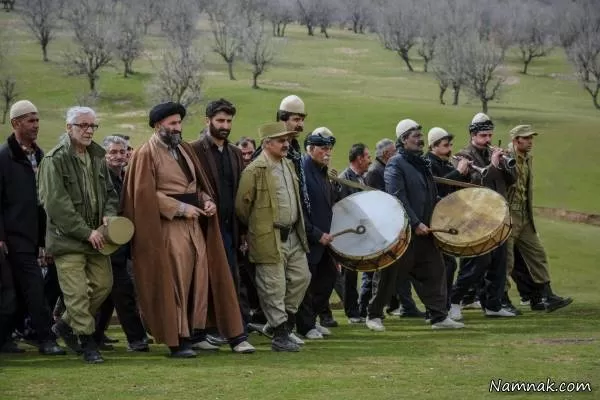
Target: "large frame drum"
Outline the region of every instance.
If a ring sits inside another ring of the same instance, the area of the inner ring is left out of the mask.
[[[454,228],[458,230],[458,234],[454,235],[443,232],[432,232],[438,246],[444,253],[459,257],[472,257],[487,254],[501,245],[509,238],[512,230],[512,224],[509,206],[503,196],[490,189],[481,187],[461,189],[446,196],[437,203],[434,209],[431,222],[431,229],[437,229]]]
[[[354,229],[359,225],[363,225],[366,229],[363,234],[353,233],[347,233],[335,237],[330,247],[334,259],[350,270],[365,272],[380,270],[389,266],[402,256],[406,250],[410,241],[411,233],[407,215],[401,203],[396,197],[381,191],[365,191],[352,194],[336,203],[333,208],[333,217],[330,232],[334,234],[347,229]]]

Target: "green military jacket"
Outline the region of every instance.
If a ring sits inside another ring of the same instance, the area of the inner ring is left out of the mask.
[[[102,216],[116,216],[119,203],[119,199],[111,180],[109,171],[104,158],[105,150],[94,142],[87,148],[92,163],[93,183],[96,188],[98,215],[97,226],[91,227],[85,222],[94,218],[88,196],[84,191],[80,163],[68,135],[64,133],[59,144],[47,153],[41,162],[38,170],[39,196],[47,214],[46,248],[49,253],[55,256],[71,253],[81,253],[98,254],[88,241],[89,236],[93,230],[102,225]]]
[[[248,228],[247,236],[249,256],[250,261],[257,264],[274,264],[282,261],[281,243],[279,229],[274,228],[274,224],[278,215],[278,205],[276,189],[276,181],[269,167],[267,155],[263,152],[249,165],[242,172],[236,198],[235,206],[238,217]],[[294,191],[298,209],[298,222],[296,226],[296,232],[301,241],[303,247],[307,253],[308,247],[301,203],[298,179],[291,161],[284,158],[283,163],[294,178]]]
[[[532,155],[528,154],[526,161],[529,171],[529,175],[526,184],[526,194],[527,198],[526,201],[526,205],[527,213],[529,217],[533,227],[534,231],[536,231],[534,220],[533,209],[533,182]],[[516,177],[517,181],[512,185],[508,189],[508,194],[507,199],[510,205],[518,180],[518,177]],[[510,156],[516,159],[518,156],[511,146],[510,149]],[[515,166],[515,170],[517,169]]]

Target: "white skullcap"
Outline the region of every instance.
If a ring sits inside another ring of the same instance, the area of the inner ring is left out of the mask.
[[[296,114],[305,114],[305,108],[304,103],[297,95],[291,95],[284,98],[280,104],[279,110],[288,112]]]
[[[428,135],[428,145],[431,146],[436,142],[442,139],[447,138],[450,140],[453,139],[453,135],[449,133],[445,130],[439,127],[434,127],[429,130]]]
[[[396,137],[399,138],[410,130],[415,129],[419,129],[421,128],[419,124],[415,121],[410,119],[405,119],[400,121],[397,125],[396,130]]]
[[[478,123],[486,122],[491,120],[486,114],[482,113],[477,113],[473,118],[471,123],[473,124]]]
[[[34,104],[27,100],[21,100],[14,103],[10,109],[10,120],[17,118],[30,113],[38,113],[38,111]]]
[[[315,129],[314,129],[310,135],[318,135],[320,134],[325,137],[334,136],[330,129],[329,129],[325,127],[319,127]]]

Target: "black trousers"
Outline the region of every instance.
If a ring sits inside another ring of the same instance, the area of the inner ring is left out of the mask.
[[[51,327],[53,323],[51,312],[46,299],[45,292],[45,283],[41,268],[38,263],[37,258],[37,254],[31,253],[8,253],[8,260],[10,264],[15,285],[15,290],[17,302],[17,312],[15,317],[22,319],[28,314],[31,321],[31,325],[35,331],[37,339],[41,342],[54,339],[54,335],[51,331]],[[13,319],[13,323],[11,331],[23,322]]]
[[[480,287],[479,300],[484,308],[494,311],[500,310],[504,293],[506,280],[506,243],[489,253],[481,256],[469,258],[462,258],[457,278],[452,290],[451,301],[454,304],[459,304],[462,299],[466,296],[472,287]]]
[[[296,315],[296,329],[299,334],[304,335],[309,331],[315,327],[317,315],[326,315],[329,309],[329,300],[334,289],[335,282],[337,277],[337,271],[334,263],[329,253],[325,251],[322,257],[318,264],[312,264],[308,266],[311,272],[311,280],[310,285],[300,306]]]
[[[131,272],[127,262],[120,262],[112,264],[113,280],[113,287],[111,293],[104,302],[97,313],[96,320],[96,330],[94,334],[95,340],[100,341],[108,327],[113,314],[113,310],[116,310],[119,321],[129,343],[142,340],[146,337],[146,332],[139,314],[134,285]]]
[[[432,238],[414,235],[406,251],[400,259],[390,266],[382,270],[375,272],[373,279],[373,296],[369,304],[368,313],[368,319],[383,318],[384,308],[394,292],[398,278],[406,280],[411,279],[419,297],[430,313],[432,323],[440,322],[447,317],[447,297],[445,265],[440,251],[436,248]]]
[[[359,296],[357,288],[358,272],[344,268],[342,268],[342,275],[344,290],[344,296],[343,300],[345,313],[348,318],[360,318],[359,303]]]
[[[13,321],[17,307],[16,300],[16,296],[13,278],[11,268],[9,264],[6,260],[0,259],[0,347],[9,339],[12,332],[13,325]]]
[[[388,307],[390,311],[397,310],[401,305],[404,312],[417,311],[417,307],[415,302],[412,296],[412,283],[409,277],[402,274],[398,274],[397,279],[396,285],[396,289],[392,291],[392,295],[388,303]]]
[[[447,308],[450,309],[451,302],[450,295],[451,295],[454,282],[454,278],[457,268],[457,264],[456,259],[454,256],[443,254],[443,259],[446,267],[447,285]]]

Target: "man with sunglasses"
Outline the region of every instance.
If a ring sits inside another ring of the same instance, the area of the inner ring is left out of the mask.
[[[430,315],[432,329],[461,329],[465,326],[448,318],[446,302],[445,267],[440,252],[435,245],[429,226],[437,198],[437,191],[428,161],[423,157],[424,142],[420,124],[410,119],[404,119],[398,123],[396,130],[398,154],[392,157],[386,165],[384,175],[386,192],[398,198],[402,203],[406,211],[412,231],[410,243],[402,257],[392,265],[375,273],[373,279],[373,294],[368,309],[367,327],[374,331],[385,331],[382,323],[383,309],[390,297],[399,276],[409,275],[415,285],[415,289]]]
[[[331,153],[336,141],[331,131],[325,127],[319,127],[306,137],[304,144],[307,154],[303,156],[302,167],[306,175],[306,187],[311,200],[311,215],[305,214],[305,221],[308,241],[310,248],[307,256],[311,275],[311,282],[296,317],[297,332],[309,339],[320,339],[331,334],[328,328],[316,323],[316,316],[331,315],[329,300],[333,291],[337,275],[335,264],[326,247],[334,240],[329,233],[333,216],[332,208],[339,196],[339,192],[332,184],[328,176],[328,169],[331,158]]]
[[[249,261],[256,264],[256,285],[261,305],[268,322],[265,331],[273,330],[272,351],[300,351],[299,343],[291,337],[293,319],[310,283],[310,274],[306,254],[309,249],[307,241],[298,179],[292,162],[286,158],[290,147],[290,139],[295,132],[288,130],[283,122],[263,124],[259,130],[263,151],[242,173],[236,197],[235,207],[238,217],[248,228]]]
[[[476,257],[461,259],[458,275],[450,296],[451,304],[450,315],[453,320],[462,320],[460,302],[467,295],[470,288],[475,286],[480,292],[479,299],[485,315],[489,317],[515,317],[519,312],[504,295],[506,280],[507,246],[505,242],[491,253]],[[469,176],[470,182],[488,187],[506,198],[508,187],[515,182],[514,172],[509,168],[503,160],[503,150],[498,148],[490,148],[494,131],[494,124],[486,114],[477,113],[469,126],[470,144],[456,155],[469,159],[476,166],[484,168],[489,166],[487,175],[483,177],[476,171],[471,171]]]
[[[46,249],[54,258],[61,288],[63,292],[66,310],[52,329],[74,351],[83,353],[84,361],[91,363],[102,363],[103,359],[98,351],[98,345],[92,336],[95,330],[95,314],[111,291],[113,280],[109,257],[98,252],[104,247],[105,238],[97,227],[107,225],[109,217],[116,216],[119,200],[104,158],[105,150],[92,139],[98,128],[95,111],[87,107],[74,107],[68,110],[66,120],[66,132],[59,144],[46,154],[39,166],[39,189],[40,199],[47,213]]]

